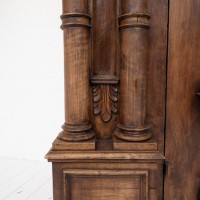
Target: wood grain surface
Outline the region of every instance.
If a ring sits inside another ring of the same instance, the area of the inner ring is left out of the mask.
[[[166,82],[167,27],[168,23],[168,0],[68,0],[63,0],[62,28],[64,32],[65,78],[65,123],[62,131],[53,143],[53,147],[45,157],[53,164],[53,178],[54,200],[85,199],[89,200],[98,199],[114,199],[123,200],[127,199],[150,200],[161,200],[163,196],[163,159],[165,120]],[[120,134],[115,134],[118,138],[114,136],[114,130],[118,130]],[[148,176],[140,174],[145,171]],[[131,172],[136,174],[125,174]]]
[[[89,112],[90,112],[89,79],[90,57],[90,33],[91,23],[90,25],[91,18],[89,14],[89,4],[87,0],[75,0],[73,1],[63,1],[63,13],[61,17],[62,21],[61,27],[64,32],[64,60],[65,88],[65,123],[63,126],[63,130],[58,137],[63,140],[70,141],[81,141],[90,139],[94,137],[94,133],[91,128]]]
[[[169,26],[168,74],[167,97],[167,113],[166,136],[166,159],[169,164],[168,169],[168,173],[165,178],[165,199],[169,200],[173,199],[178,200],[200,200],[200,118],[200,103],[195,94],[200,91],[200,29],[200,1],[196,0],[177,0],[175,1],[171,1],[170,5]]]

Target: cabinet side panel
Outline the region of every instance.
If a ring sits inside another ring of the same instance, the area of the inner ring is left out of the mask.
[[[168,200],[174,199],[179,200],[196,200],[200,199],[199,193],[200,191],[200,115],[200,102],[196,95],[197,92],[200,92],[200,41],[200,11],[200,1],[196,0],[178,0],[170,2],[169,27],[168,75],[167,107],[166,141],[166,160],[169,162],[168,173],[165,179],[165,199]]]

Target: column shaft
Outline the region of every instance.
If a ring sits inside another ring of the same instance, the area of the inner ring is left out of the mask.
[[[141,141],[149,139],[151,135],[149,131],[149,127],[145,124],[146,112],[146,91],[147,51],[147,32],[149,27],[148,22],[150,17],[147,13],[147,0],[121,0],[121,15],[119,18],[120,44],[120,122],[117,129],[115,131],[115,136],[121,139],[131,141]]]
[[[92,127],[90,123],[89,116],[89,78],[90,56],[90,24],[91,18],[89,14],[89,9],[88,0],[63,0],[63,13],[61,17],[62,21],[61,27],[64,32],[64,48],[65,84],[65,123],[63,126],[63,131],[57,136],[61,139],[69,141],[76,141],[87,140],[93,137],[94,133],[91,129]]]

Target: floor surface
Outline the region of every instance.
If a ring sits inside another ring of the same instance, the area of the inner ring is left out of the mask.
[[[51,163],[35,161],[31,161],[27,160],[12,158],[0,157],[0,200],[53,200],[52,189],[52,182]]]

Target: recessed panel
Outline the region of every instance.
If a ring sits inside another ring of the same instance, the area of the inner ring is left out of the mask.
[[[64,170],[64,200],[115,200],[113,199],[122,200],[132,199],[141,200],[148,200],[148,171],[122,170],[117,170],[119,171],[113,170]]]
[[[119,11],[118,1],[114,0],[93,0],[93,6],[92,4],[93,9],[92,20],[92,35],[93,33],[92,42],[93,57],[92,66],[93,76],[102,75],[113,75],[113,76],[117,75],[117,71],[118,63],[117,59],[118,55],[118,9]]]

